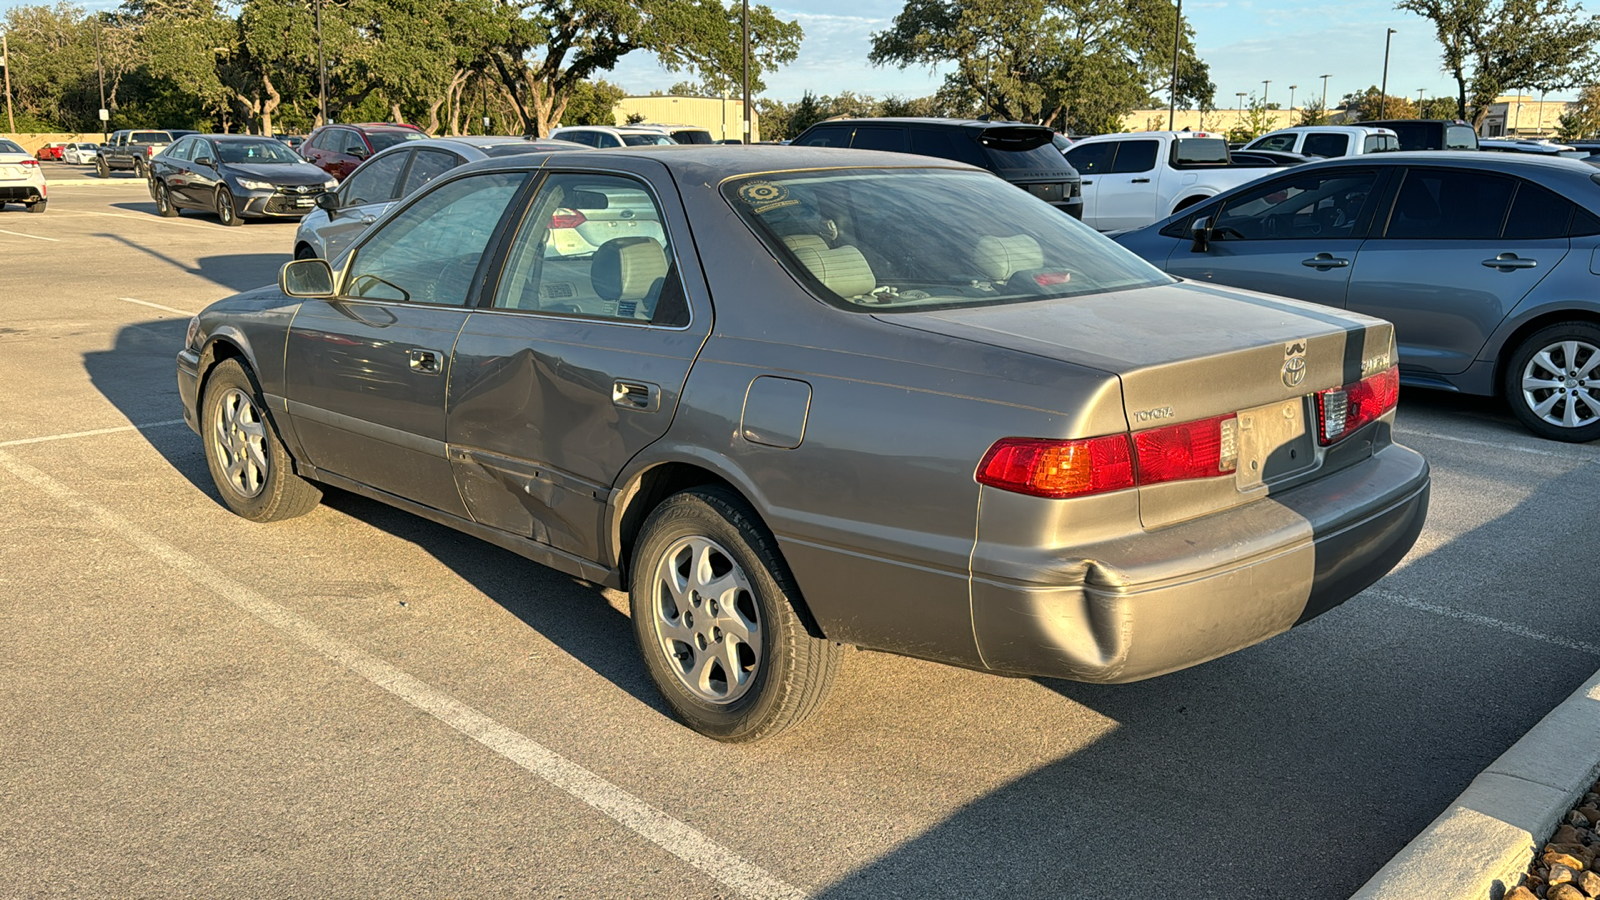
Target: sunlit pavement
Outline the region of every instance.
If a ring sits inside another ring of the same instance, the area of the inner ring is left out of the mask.
[[[294,224],[252,222],[232,229],[199,212],[160,220],[141,180],[120,177],[104,184],[54,186],[45,215],[0,214],[0,635],[0,862],[5,894],[97,896],[984,897],[1347,897],[1446,806],[1474,776],[1600,665],[1594,578],[1600,447],[1535,440],[1494,402],[1404,391],[1399,435],[1434,464],[1433,512],[1414,553],[1380,585],[1303,628],[1222,660],[1138,685],[1104,686],[1003,678],[878,654],[854,653],[823,716],[800,731],[758,746],[723,746],[698,737],[668,718],[638,659],[621,595],[596,589],[449,530],[340,492],[307,517],[266,527],[234,518],[215,499],[198,438],[181,424],[173,366],[188,316],[216,298],[272,281],[288,256]]]

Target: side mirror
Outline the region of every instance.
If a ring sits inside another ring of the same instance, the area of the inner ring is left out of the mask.
[[[331,214],[338,209],[339,203],[337,191],[325,191],[315,196],[314,202],[315,206]]]
[[[1191,252],[1198,253],[1208,252],[1212,231],[1212,221],[1210,217],[1199,217],[1191,223],[1190,230],[1192,239]]]
[[[284,265],[280,272],[279,285],[282,292],[290,297],[309,298],[330,298],[335,295],[333,274],[330,264],[325,260],[313,258],[292,261]]]
[[[353,158],[365,160],[369,154],[364,148],[350,148],[346,153]]]
[[[194,163],[199,166],[214,167],[214,161],[209,156],[202,156],[194,159]]]

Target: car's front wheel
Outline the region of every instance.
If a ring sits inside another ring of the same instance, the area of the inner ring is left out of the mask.
[[[163,217],[176,217],[180,214],[178,209],[172,202],[169,189],[165,183],[157,181],[154,188],[156,206],[158,214]]]
[[[95,162],[96,171],[99,177],[106,178],[110,178],[110,169],[108,164],[103,156],[97,156]]]
[[[1600,438],[1600,326],[1589,322],[1574,321],[1553,325],[1536,332],[1521,343],[1511,357],[1505,371],[1504,394],[1517,418],[1532,432],[1544,438],[1568,442],[1587,442]]]
[[[316,487],[293,472],[291,460],[264,411],[266,407],[247,369],[235,358],[219,363],[208,378],[201,404],[201,430],[208,467],[225,505],[239,516],[257,522],[279,521],[305,514],[317,506],[322,494]]]
[[[838,670],[843,648],[809,633],[796,605],[798,590],[769,532],[746,501],[727,489],[706,487],[674,494],[653,511],[643,527],[632,561],[630,600],[635,634],[650,677],[679,718],[700,733],[721,741],[740,742],[766,738],[805,721],[821,707]]]
[[[227,187],[218,187],[215,203],[216,211],[220,222],[225,226],[238,226],[242,224],[242,220],[238,214],[235,199]]]
[[[317,258],[317,253],[309,244],[299,244],[294,251],[294,259],[298,260],[311,259]]]

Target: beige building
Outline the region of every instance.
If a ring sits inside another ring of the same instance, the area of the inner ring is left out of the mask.
[[[1566,101],[1538,101],[1529,95],[1502,95],[1492,104],[1480,130],[1481,136],[1486,138],[1501,137],[1547,137],[1555,135],[1560,125],[1560,117],[1566,113],[1569,105]]]
[[[644,123],[657,124],[679,124],[706,128],[716,140],[736,140],[742,135],[743,105],[741,98],[719,98],[664,96],[629,96],[619,101],[614,108],[615,125],[624,125],[632,115],[641,116]],[[759,140],[759,116],[752,109],[751,122],[751,141]]]
[[[1173,128],[1178,130],[1226,132],[1243,123],[1250,111],[1246,109],[1217,109],[1203,113],[1198,110],[1176,110]],[[1169,113],[1167,109],[1152,110],[1136,110],[1124,116],[1122,124],[1123,131],[1134,132],[1168,130]],[[1302,113],[1298,108],[1293,110],[1277,109],[1266,111],[1270,125],[1264,132],[1298,124]]]

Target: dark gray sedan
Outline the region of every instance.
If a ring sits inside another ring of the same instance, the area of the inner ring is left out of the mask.
[[[1412,152],[1317,162],[1238,188],[1147,227],[1118,235],[1115,240],[1170,273],[1190,280],[1247,288],[1382,317],[1395,323],[1403,384],[1474,394],[1503,395],[1522,424],[1539,436],[1568,442],[1600,439],[1600,172],[1578,161],[1479,152]]]
[[[398,204],[337,261],[299,260],[286,265],[278,284],[216,302],[193,320],[176,368],[187,421],[198,431],[222,502],[254,522],[310,512],[323,484],[341,487],[446,524],[583,579],[630,591],[635,632],[648,671],[673,709],[692,727],[719,740],[755,740],[802,721],[820,706],[848,644],[1005,673],[1124,683],[1191,666],[1269,638],[1338,605],[1386,573],[1410,548],[1425,520],[1430,476],[1423,458],[1391,440],[1398,385],[1391,326],[1376,319],[1205,285],[1181,284],[1044,203],[977,169],[890,153],[806,148],[648,148],[517,156],[460,166]]]
[[[224,226],[239,226],[245,218],[299,218],[314,208],[315,198],[336,186],[332,178],[276,139],[243,135],[190,135],[175,141],[150,161],[148,168],[149,191],[162,217],[177,217],[184,208],[213,211]]]

